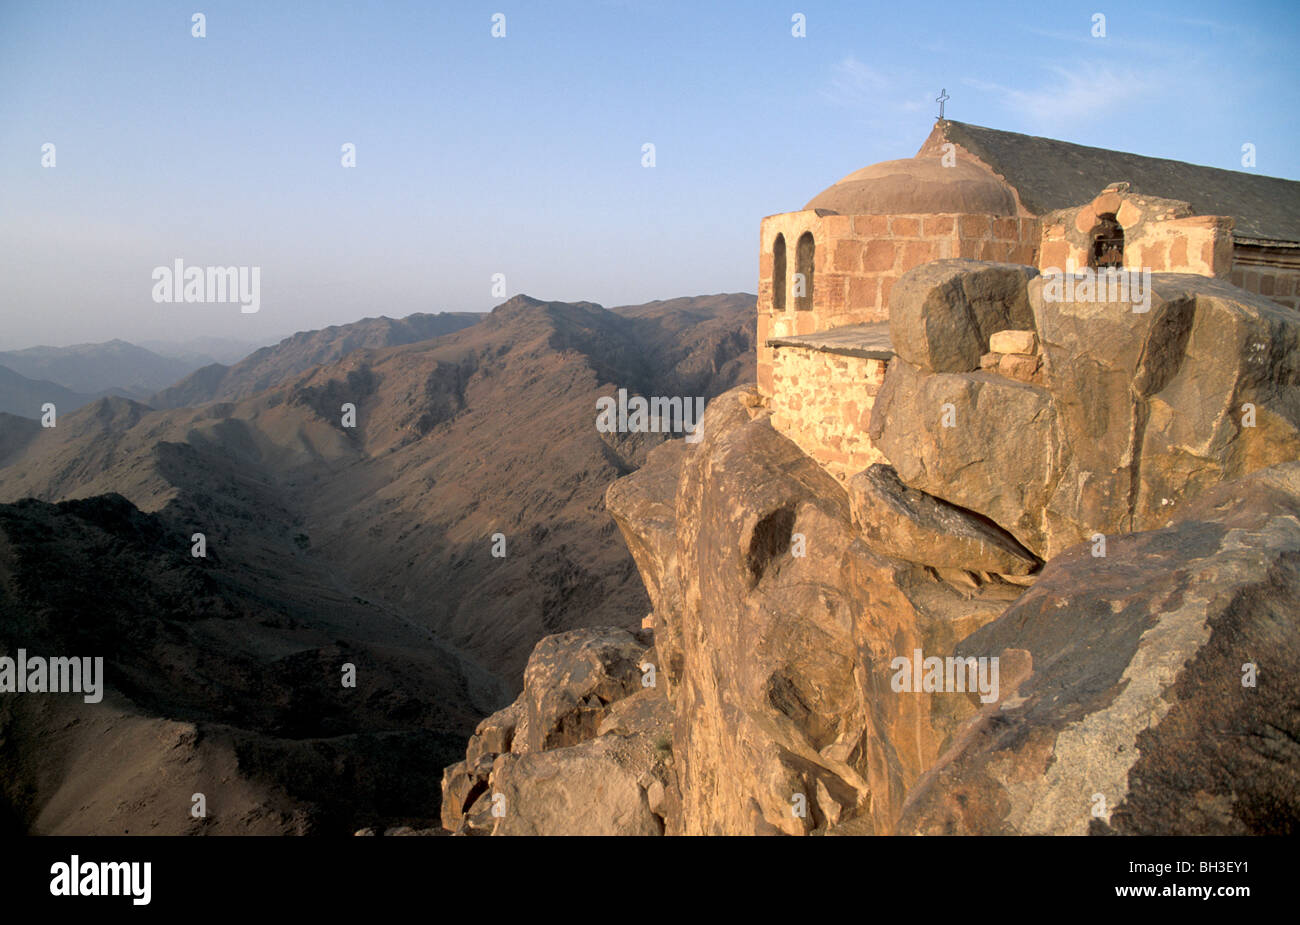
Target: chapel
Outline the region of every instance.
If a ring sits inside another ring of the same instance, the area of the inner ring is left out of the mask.
[[[761,221],[757,318],[758,390],[771,401],[773,424],[840,479],[882,460],[866,435],[872,400],[891,358],[888,327],[890,289],[904,272],[935,259],[958,258],[1025,264],[1046,272],[1115,269],[1214,276],[1287,307],[1300,311],[1300,182],[1079,145],[940,119],[913,157],[882,162],[855,171],[813,197],[802,209],[768,216]]]

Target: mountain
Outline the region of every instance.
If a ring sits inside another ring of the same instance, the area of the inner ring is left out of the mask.
[[[32,379],[4,366],[0,366],[0,413],[38,420],[42,415],[41,408],[46,403],[53,403],[60,414],[70,412],[94,400],[94,396],[78,392],[50,381]]]
[[[308,348],[334,351],[376,333],[369,320],[356,331],[336,330],[290,339],[278,355],[252,356],[263,378],[278,377],[278,384],[241,400],[161,411],[121,398],[102,398],[30,442],[0,472],[0,501],[31,496],[52,501],[117,491],[148,512],[210,485],[212,494],[195,503],[195,516],[247,503],[242,483],[251,477],[274,487],[274,498],[331,568],[472,653],[514,686],[535,640],[562,627],[625,621],[648,606],[627,553],[602,507],[604,485],[635,469],[665,434],[601,434],[595,427],[597,399],[623,388],[645,395],[710,397],[753,377],[752,296],[738,296],[696,314],[687,328],[675,317],[681,306],[617,314],[590,303],[556,303],[517,296],[497,308],[485,320],[452,334],[396,347],[354,349],[337,361],[294,373]],[[505,559],[491,557],[491,536],[499,531],[508,539]],[[340,427],[343,402],[357,405],[357,428]]]
[[[40,346],[0,353],[0,364],[28,378],[57,382],[70,390],[93,395],[112,390],[135,397],[144,397],[192,372],[197,367],[184,360],[163,356],[125,341],[115,339],[104,343],[82,344],[64,347]]]
[[[603,624],[637,627],[650,604],[602,498],[611,480],[635,470],[667,434],[598,432],[597,399],[624,389],[646,395],[710,398],[753,377],[753,295],[606,310],[595,304],[546,302],[520,295],[456,332],[395,346],[354,346],[372,336],[396,336],[388,321],[291,338],[215,387],[234,394],[266,381],[262,391],[187,408],[154,408],[120,397],[103,397],[44,430],[0,416],[0,556],[0,578],[10,574],[0,640],[10,650],[28,639],[50,639],[48,646],[93,648],[94,633],[134,632],[141,649],[117,652],[108,679],[112,702],[142,723],[186,723],[215,750],[194,766],[233,767],[242,805],[274,808],[225,825],[249,831],[344,831],[349,826],[424,822],[439,815],[435,768],[452,760],[443,750],[518,691],[527,654],[546,633]],[[43,759],[32,745],[68,719],[34,712],[0,724],[10,765],[19,769],[8,789],[18,828],[82,832],[88,823],[72,810],[50,810],[73,743]],[[336,680],[343,660],[355,663],[369,714],[312,686]],[[143,781],[136,826],[190,826],[189,817],[158,822],[154,794]],[[311,800],[307,783],[320,780],[325,754],[349,768],[349,775]],[[133,583],[142,586],[138,599],[114,593],[97,619],[91,609],[99,590]],[[58,587],[34,588],[40,562],[58,563]],[[205,575],[216,581],[192,607],[179,592]],[[425,780],[399,787],[391,781],[412,763],[424,762]],[[59,622],[59,601],[79,602],[86,616]],[[205,533],[208,559],[188,557],[190,536]],[[102,555],[112,549],[115,562],[80,568],[78,555]],[[172,589],[171,610],[151,606],[155,588]],[[341,427],[344,403],[356,407],[356,427]],[[315,350],[337,357],[299,370]],[[227,600],[230,618],[201,618]],[[22,614],[48,614],[29,633]],[[53,551],[26,552],[46,533]],[[191,675],[204,695],[185,693]]]
[[[154,340],[139,340],[139,345],[165,357],[180,359],[190,364],[192,369],[216,363],[229,365],[239,361],[262,346],[269,346],[268,341],[254,342],[208,335],[204,335],[180,341]]]
[[[418,313],[396,320],[382,316],[293,335],[273,346],[263,347],[231,366],[218,363],[205,366],[177,382],[175,377],[162,385],[169,385],[148,399],[152,406],[162,408],[184,407],[214,400],[235,400],[252,395],[314,366],[335,361],[356,349],[394,346],[426,340],[459,330],[479,321],[483,316],[478,313],[459,312],[434,314]]]
[[[436,787],[423,769],[454,752],[453,729],[472,729],[477,714],[500,698],[492,678],[396,614],[358,596],[290,543],[262,546],[255,555],[216,543],[206,559],[190,556],[190,522],[181,510],[144,514],[119,494],[53,504],[30,499],[0,506],[0,649],[6,655],[102,657],[107,692],[98,704],[75,695],[7,695],[0,710],[0,759],[7,770],[0,785],[0,830],[49,834],[198,834],[347,832],[371,822],[421,822],[437,803]],[[207,800],[207,818],[191,817],[191,797],[197,791]],[[356,666],[356,687],[342,685],[343,670]]]
[[[1152,273],[1150,311],[1080,292],[1062,299],[1029,267],[944,259],[910,269],[891,289],[887,368],[878,387],[858,371],[775,380],[770,393],[742,386],[710,402],[699,442],[668,441],[608,490],[606,504],[632,552],[652,603],[652,639],[605,627],[578,628],[541,639],[529,660],[520,697],[479,724],[462,759],[444,770],[441,818],[446,830],[479,834],[894,835],[1286,835],[1300,830],[1300,312],[1208,276]],[[822,446],[805,453],[776,411],[793,406],[805,426],[860,427],[879,459],[837,479],[835,456]],[[844,397],[842,404],[808,400],[825,390]]]

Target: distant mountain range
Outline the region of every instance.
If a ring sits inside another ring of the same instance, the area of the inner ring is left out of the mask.
[[[47,403],[53,403],[57,413],[66,413],[77,409],[94,400],[96,396],[75,391],[54,382],[29,378],[7,367],[0,366],[0,412],[29,419],[39,419],[42,413],[41,409]]]
[[[137,340],[138,345],[163,356],[180,359],[192,364],[191,369],[214,363],[233,364],[260,347],[269,345],[270,341],[253,342],[232,338],[203,335],[181,341],[170,340]]]
[[[269,386],[286,374],[338,358],[354,349],[410,343],[458,330],[483,318],[481,313],[414,314],[404,319],[368,318],[355,323],[299,333],[263,348],[229,339],[206,337],[179,344],[151,340],[152,349],[120,340],[62,347],[40,346],[0,353],[0,412],[38,419],[42,405],[52,401],[60,414],[72,411],[106,395],[126,397],[158,407],[179,407],[219,398],[244,397]]]
[[[143,397],[174,382],[193,371],[195,367],[185,360],[165,356],[122,340],[112,340],[107,342],[59,347],[41,346],[0,353],[0,365],[27,378],[55,382],[74,392],[92,395],[118,389],[120,393]]]
[[[524,660],[542,635],[584,625],[636,626],[650,606],[631,559],[602,501],[610,481],[637,468],[666,434],[597,432],[596,400],[621,388],[644,395],[712,397],[754,377],[754,296],[739,293],[615,308],[514,297],[488,314],[375,319],[297,335],[228,367],[202,369],[154,396],[155,408],[123,397],[102,396],[43,430],[33,421],[0,414],[0,588],[0,650],[38,639],[53,651],[105,654],[111,707],[132,721],[108,719],[78,701],[26,699],[0,727],[0,756],[13,771],[4,791],[11,828],[20,831],[193,831],[189,814],[160,815],[162,783],[129,765],[169,762],[168,788],[198,787],[188,774],[225,772],[233,811],[210,823],[218,831],[344,831],[353,826],[437,819],[436,777],[427,771],[451,760],[476,720],[518,692]],[[132,736],[176,737],[182,751],[129,759]],[[95,755],[122,755],[87,767],[73,760],[79,735],[103,735]],[[102,792],[102,813],[87,813],[59,794]],[[337,677],[344,661],[358,667],[358,688],[339,691]],[[208,558],[189,556],[190,537],[204,532]],[[92,783],[107,772],[131,781],[110,791]],[[345,403],[356,406],[356,427],[341,427]],[[435,781],[433,788],[400,784],[404,776]],[[504,536],[505,557],[493,556],[495,534]]]

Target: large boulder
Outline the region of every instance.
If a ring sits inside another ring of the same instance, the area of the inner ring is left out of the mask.
[[[637,634],[614,626],[579,629],[546,637],[536,644],[525,671],[523,691],[513,703],[482,720],[469,740],[465,759],[443,769],[441,823],[448,831],[487,835],[499,827],[488,803],[493,792],[493,771],[501,755],[537,753],[580,745],[604,733],[602,727],[612,705],[643,690],[641,665],[658,658]],[[653,718],[663,718],[663,709],[643,706],[619,713],[625,726],[630,718],[640,716],[639,732],[661,736],[666,731],[651,727]]]
[[[618,736],[608,734],[574,746],[541,752],[500,755],[494,766],[487,805],[493,809],[491,835],[663,835],[662,801],[672,754],[666,738],[658,741],[648,735]]]
[[[1026,576],[1042,563],[1005,531],[988,521],[933,496],[905,485],[892,467],[875,464],[851,478],[847,486],[854,521],[867,545],[882,554],[934,567]]]
[[[1179,506],[1219,482],[1300,456],[1300,314],[1213,278],[1176,274],[1153,274],[1149,301],[1113,300],[1064,291],[1059,276],[1034,278],[1025,286],[1043,356],[1043,369],[1032,377],[1041,387],[986,370],[945,372],[932,359],[901,350],[890,366],[873,408],[870,435],[906,484],[988,517],[1043,559],[1094,535],[1146,530],[1163,525]],[[922,294],[934,271],[919,268],[916,283],[894,286],[890,311],[919,312],[926,304]],[[891,333],[901,327],[897,316],[891,318]]]
[[[892,288],[889,301],[891,341],[897,356],[929,372],[967,372],[979,369],[981,356],[989,351],[990,335],[1008,329],[1034,331],[1034,321],[1027,298],[1026,284],[1038,274],[1034,268],[1013,264],[999,264],[952,258],[923,264],[904,274]]]
[[[580,743],[594,736],[608,705],[641,689],[641,664],[647,645],[632,632],[614,627],[580,629],[546,637],[537,644],[525,670],[521,717],[514,735],[511,751],[518,753],[547,750]]]
[[[960,656],[992,657],[1012,647],[1028,650],[1033,672],[1004,694],[1000,708],[973,719],[950,754],[936,764],[910,795],[897,831],[907,834],[1229,834],[1294,833],[1300,826],[1300,610],[1300,464],[1292,462],[1219,487],[1187,507],[1165,528],[1112,538],[1103,557],[1090,544],[1069,550],[1047,564],[1036,586],[1002,616],[957,646]]]
[[[1164,524],[1180,504],[1222,480],[1300,457],[1300,314],[1213,278],[1181,274],[1154,274],[1148,310],[1129,301],[1066,301],[1049,297],[1048,277],[1029,284],[1030,299],[1043,343],[1047,389],[1053,394],[1062,453],[1045,525],[1051,553],[1087,535],[1148,529]]]
[[[985,372],[930,374],[902,360],[891,361],[872,413],[870,435],[905,484],[991,519],[1037,555],[1045,547],[1043,517],[1051,492],[1050,475],[1056,469],[1055,411],[1051,394],[1045,389]]]

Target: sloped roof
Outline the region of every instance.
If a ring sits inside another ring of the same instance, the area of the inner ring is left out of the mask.
[[[1108,184],[1127,180],[1133,192],[1188,202],[1195,214],[1233,216],[1236,220],[1235,237],[1300,242],[1300,182],[1079,145],[1052,139],[997,130],[944,119],[938,123],[926,146],[933,144],[936,135],[961,146],[979,158],[1016,189],[1024,206],[1036,215],[1089,202]]]

